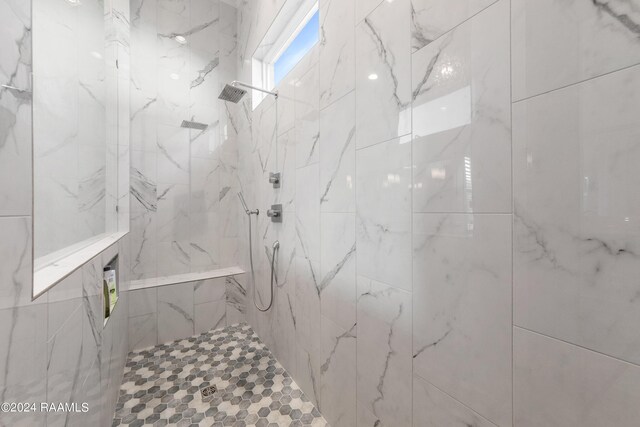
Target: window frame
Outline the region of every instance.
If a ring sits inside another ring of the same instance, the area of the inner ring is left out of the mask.
[[[274,65],[282,55],[298,36],[319,9],[319,0],[288,0],[294,4],[294,9],[288,11],[284,10],[286,6],[280,12],[267,32],[262,42],[252,57],[252,85],[270,91],[274,90],[276,86],[275,81]],[[252,105],[254,110],[267,95],[259,91],[252,91]],[[287,20],[278,25],[278,20]],[[269,46],[268,50],[260,47],[260,46]]]

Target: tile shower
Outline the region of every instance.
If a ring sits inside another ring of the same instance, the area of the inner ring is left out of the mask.
[[[0,399],[4,402],[88,402],[88,413],[0,413],[0,425],[182,425],[234,425],[429,426],[632,426],[640,417],[640,296],[640,204],[637,168],[640,158],[640,2],[616,0],[319,0],[320,41],[277,86],[279,97],[253,105],[249,95],[236,104],[217,100],[221,87],[233,80],[252,81],[252,55],[287,0],[114,0],[105,2],[107,35],[104,56],[119,61],[106,77],[119,81],[119,90],[99,102],[118,111],[105,138],[122,148],[128,170],[126,203],[118,199],[118,218],[126,218],[129,233],[37,298],[32,300],[34,219],[45,220],[32,184],[34,145],[32,99],[0,88]],[[29,1],[0,0],[0,84],[29,89],[41,50],[31,49],[32,13]],[[190,376],[243,378],[245,368],[269,382],[275,376],[288,393],[258,399],[257,392],[233,380],[228,403],[220,393],[206,406],[192,406],[198,391],[175,391],[159,415],[145,405],[174,391],[202,385]],[[100,311],[101,268],[117,254],[121,262],[121,300],[104,328]],[[274,306],[263,314],[253,304],[268,301],[272,243],[279,240]],[[273,224],[265,213],[272,204],[283,204],[283,222]],[[235,195],[239,190],[259,216],[246,217]],[[255,283],[250,272],[248,221],[252,221]],[[300,407],[300,418],[282,413],[283,399]],[[181,128],[182,119],[206,124],[205,131]],[[281,172],[282,186],[274,190],[268,173]],[[71,0],[52,0],[50,6],[67,7]],[[166,365],[177,372],[164,383]]]

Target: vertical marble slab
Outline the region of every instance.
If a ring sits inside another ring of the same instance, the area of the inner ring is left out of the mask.
[[[321,312],[324,317],[330,319],[339,326],[346,329],[356,322],[356,257],[355,214],[349,213],[321,213],[321,254],[320,258],[321,270],[321,277],[319,285],[321,296]]]
[[[134,290],[128,293],[129,301],[128,308],[129,306],[129,317],[133,317],[157,312],[157,288],[150,288],[146,289]]]
[[[0,215],[30,215],[32,206],[31,195],[32,173],[32,132],[31,124],[32,118],[32,102],[30,94],[17,92],[4,88],[0,88],[0,182],[12,185],[3,185],[0,189]],[[32,90],[31,83],[31,2],[16,0],[5,0],[0,3],[0,14],[2,21],[0,32],[0,84],[7,85],[30,91]]]
[[[357,151],[356,194],[356,223],[357,271],[359,275],[388,284],[394,287],[410,291],[412,287],[411,270],[411,145],[408,139],[399,138],[391,141],[385,142]]]
[[[351,92],[320,112],[320,138],[319,142],[320,150],[319,156],[320,184],[320,207],[322,212],[355,212],[355,186],[356,146],[355,135],[356,131],[354,114],[355,104],[355,93]]]
[[[411,49],[415,52],[437,39],[444,34],[495,2],[497,0],[457,0],[453,1],[443,0],[411,0]]]
[[[509,60],[509,2],[500,1],[414,54],[413,59],[414,188],[413,195],[413,212],[474,212],[507,213],[511,211],[511,150]]]
[[[511,425],[511,234],[511,215],[414,214],[413,271],[414,283],[413,296],[413,364],[415,373],[498,425]]]
[[[81,367],[83,348],[82,332],[83,328],[83,312],[82,307],[78,307],[68,315],[67,321],[60,326],[56,333],[51,336],[47,344],[47,401],[56,402],[78,402],[82,398],[79,394],[82,382],[81,377]],[[46,425],[66,425],[71,413],[60,412],[50,412],[46,414]]]
[[[514,0],[512,6],[513,100],[519,100],[582,81],[640,63],[640,4],[636,1],[609,1],[595,0],[590,2],[546,0],[532,2],[524,0]]]
[[[296,329],[296,334],[297,344],[308,352],[313,353],[321,350],[321,303],[318,279],[320,269],[319,262],[301,257],[296,257],[296,275],[295,279],[296,287],[295,291]]]
[[[158,329],[157,312],[154,312],[129,318],[128,327],[128,350],[133,351],[154,346],[158,344]]]
[[[383,0],[355,0],[355,23],[356,25],[366,18],[366,16],[374,10],[377,6],[381,4]]]
[[[640,398],[640,367],[554,339],[515,327],[514,332],[514,397],[515,425],[524,427],[546,425],[568,426],[573,425],[592,427],[607,425],[614,426],[635,425],[640,415],[640,409],[637,403]]]
[[[231,276],[233,277],[227,277],[225,283],[226,312],[227,322],[229,325],[247,321],[245,316],[247,309],[247,286],[243,283],[251,273],[247,273],[241,277]]]
[[[411,133],[411,53],[409,48],[410,32],[410,0],[397,0],[393,2],[384,1],[361,22],[356,26],[356,146],[361,148]]]
[[[356,375],[356,332],[357,328],[355,323],[348,329],[343,329],[328,319],[322,317],[321,356],[320,374],[321,378],[321,390],[318,398],[319,408],[325,418],[333,427],[356,426],[356,392],[357,388]]]
[[[197,282],[194,282],[194,300],[195,304],[224,300],[226,291],[226,278],[215,278],[213,279],[209,279]]]
[[[320,175],[318,163],[307,167],[296,169],[296,208],[295,215],[297,239],[297,247],[296,252],[297,256],[316,261],[319,261],[320,253],[320,199],[319,190],[320,190],[319,179]]]
[[[159,343],[164,343],[190,336],[194,334],[194,289],[193,284],[185,283],[180,284],[158,287],[158,339]]]
[[[320,109],[324,108],[354,89],[355,85],[355,29],[353,25],[355,8],[353,1],[332,0],[321,0],[319,5],[320,21],[319,66],[322,71],[319,75]]]
[[[194,333],[198,334],[217,329],[226,326],[226,300],[220,300],[218,301],[208,302],[200,304],[196,304],[194,307]]]
[[[411,293],[362,277],[358,277],[357,321],[358,325],[357,348],[357,385],[358,425],[383,425],[412,426],[411,400],[407,398],[411,392],[410,386],[412,379],[412,340],[411,336],[412,320]]]
[[[5,402],[46,402],[47,383],[46,385],[48,356],[47,335],[47,305],[45,296],[45,301],[40,300],[33,304],[21,307],[4,308],[0,310],[0,360],[0,398]],[[45,414],[38,413],[3,413],[2,421],[3,425],[20,426],[45,426]]]
[[[303,167],[317,162],[319,157],[319,141],[320,137],[319,122],[319,71],[317,66],[312,66],[305,74],[301,76],[295,89],[295,129],[296,151],[296,167]]]
[[[310,400],[317,408],[321,389],[321,377],[320,373],[321,355],[318,350],[308,351],[296,343],[296,374],[295,381]]]
[[[32,222],[30,217],[0,217],[0,259],[4,260],[0,264],[0,309],[17,307],[30,304],[32,295],[32,278],[33,274],[32,257]]]
[[[514,323],[522,327],[635,363],[640,363],[640,341],[635,326],[640,320],[637,304],[640,287],[637,278],[640,273],[640,238],[639,225],[640,200],[636,189],[640,182],[637,171],[640,154],[640,127],[637,116],[640,106],[640,67],[637,66],[514,104],[514,184],[515,206],[514,245]]]
[[[492,423],[481,416],[450,396],[418,376],[413,376],[413,425],[426,427],[453,426],[496,427],[496,424]]]

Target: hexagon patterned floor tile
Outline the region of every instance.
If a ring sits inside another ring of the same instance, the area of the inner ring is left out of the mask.
[[[131,353],[128,359],[114,419],[113,426],[196,426],[253,426],[264,427],[287,426],[329,426],[322,416],[248,325],[240,324],[212,331],[186,339]],[[214,386],[216,390],[211,396],[205,397],[210,386]]]

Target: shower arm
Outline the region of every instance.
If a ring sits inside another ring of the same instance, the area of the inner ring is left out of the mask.
[[[261,88],[250,85],[249,84],[234,80],[234,81],[231,82],[231,86],[237,87],[238,86],[242,86],[251,89],[255,90],[268,94],[272,95],[277,98],[278,98],[278,93],[276,92],[269,91]]]

